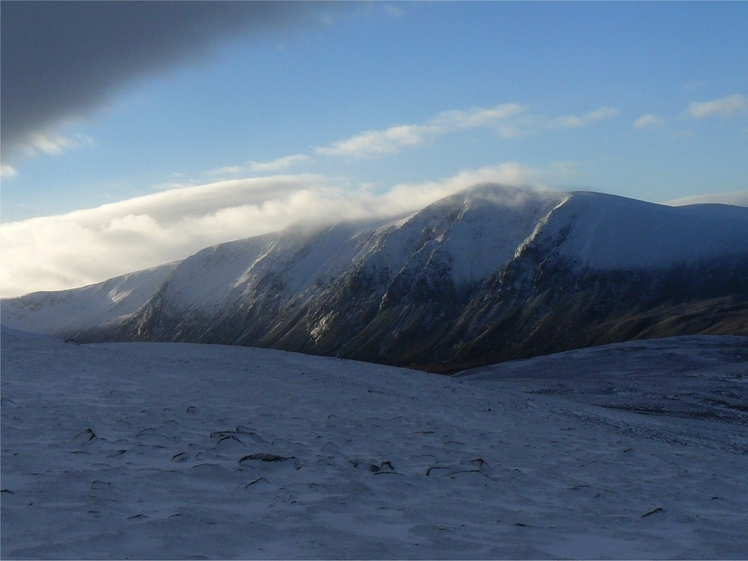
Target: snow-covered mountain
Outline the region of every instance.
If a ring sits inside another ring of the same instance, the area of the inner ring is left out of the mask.
[[[591,345],[652,336],[707,333],[748,335],[748,209],[724,205],[663,206],[599,193],[541,192],[484,183],[446,198],[410,216],[366,222],[350,222],[321,227],[297,225],[283,231],[207,248],[178,264],[131,277],[141,287],[126,308],[105,305],[108,283],[120,283],[122,278],[54,296],[35,294],[3,302],[3,323],[13,327],[93,341],[110,340],[182,341],[252,345],[424,368],[448,370]],[[80,311],[76,322],[53,321],[62,297]],[[104,298],[97,303],[88,301],[92,292]]]

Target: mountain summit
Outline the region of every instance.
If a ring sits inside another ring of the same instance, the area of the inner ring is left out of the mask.
[[[38,293],[3,301],[3,322],[11,327],[72,337],[79,341],[178,341],[249,345],[445,371],[523,357],[636,338],[705,333],[748,335],[748,208],[721,205],[663,206],[600,193],[536,191],[483,183],[436,202],[407,217],[312,227],[299,224],[274,233],[206,248],[182,262],[59,293]]]

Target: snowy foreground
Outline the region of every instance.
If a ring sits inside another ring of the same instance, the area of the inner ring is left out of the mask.
[[[102,344],[81,346],[4,329],[2,349],[2,558],[748,558],[748,341],[734,337],[694,337],[630,343],[505,364],[450,378],[370,364],[251,348],[173,344]]]

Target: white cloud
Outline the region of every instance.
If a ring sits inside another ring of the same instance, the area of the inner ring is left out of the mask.
[[[57,155],[69,149],[73,149],[96,146],[96,142],[92,137],[82,134],[76,134],[74,138],[67,137],[55,132],[36,132],[26,135],[23,142],[15,142],[11,148],[20,150],[26,157],[35,157],[42,154]],[[18,171],[8,163],[2,162],[0,165],[0,177],[7,178],[18,176]]]
[[[241,166],[237,165],[235,166],[225,166],[218,168],[213,169],[203,172],[203,175],[208,176],[215,176],[236,175],[240,174],[246,170],[246,166]]]
[[[302,154],[297,154],[295,155],[287,156],[276,159],[269,162],[259,162],[251,161],[249,164],[249,171],[278,171],[283,170],[298,164],[311,162],[311,158]]]
[[[49,154],[59,154],[66,148],[73,147],[73,141],[61,135],[53,134],[34,133],[30,136],[26,145],[24,145],[24,152],[28,155],[35,155],[40,151]]]
[[[510,103],[490,108],[475,108],[468,110],[454,110],[442,112],[423,124],[410,124],[393,126],[383,130],[370,130],[326,146],[314,148],[317,153],[329,156],[343,156],[359,158],[398,153],[402,148],[417,146],[431,140],[440,135],[473,128],[492,128],[499,134],[507,138],[520,137],[535,131],[540,126],[549,129],[576,128],[619,115],[619,109],[603,107],[579,117],[574,115],[570,115],[549,119],[541,115],[528,114],[526,106]]]
[[[740,192],[718,193],[699,195],[676,199],[662,203],[671,206],[680,206],[696,204],[711,204],[715,203],[746,207],[748,207],[748,191],[738,191]]]
[[[566,174],[563,165],[544,170],[529,168],[516,163],[504,164],[465,171],[444,180],[414,184],[399,184],[384,194],[373,194],[367,185],[353,190],[344,183],[320,175],[293,175],[231,180],[170,190],[62,215],[37,218],[0,225],[0,242],[2,246],[2,266],[0,270],[0,285],[4,298],[38,290],[56,290],[86,285],[129,272],[184,258],[205,247],[215,244],[278,230],[298,220],[334,221],[413,212],[434,201],[477,183],[486,181],[514,185],[552,181]]]
[[[497,126],[503,121],[523,112],[525,108],[517,104],[505,104],[490,108],[474,108],[467,111],[457,110],[442,112],[424,124],[397,125],[384,130],[368,131],[324,147],[315,148],[317,153],[330,156],[346,156],[358,158],[399,152],[401,148],[419,145],[439,135],[463,129]]]
[[[195,185],[194,183],[184,182],[171,182],[167,181],[162,183],[152,185],[151,189],[155,191],[163,191],[191,187]]]
[[[468,111],[456,110],[446,111],[439,114],[429,122],[432,125],[444,127],[447,131],[470,128],[491,126],[500,121],[513,117],[526,111],[525,107],[518,104],[509,103],[511,104],[504,104],[491,108],[474,108]]]
[[[14,177],[18,175],[18,171],[13,167],[7,164],[0,164],[0,177],[9,178]]]
[[[376,198],[371,202],[385,213],[390,214],[396,214],[416,210],[468,187],[480,183],[488,182],[514,186],[525,186],[531,184],[536,188],[544,189],[548,188],[544,181],[553,181],[559,179],[558,169],[545,170],[528,167],[515,162],[511,162],[493,166],[488,166],[475,170],[465,170],[452,177],[438,181],[410,184],[405,183],[396,185],[388,192]]]
[[[647,127],[658,127],[664,123],[664,119],[661,118],[653,114],[647,114],[642,116],[635,120],[632,127],[635,129],[639,129]]]
[[[547,122],[546,125],[549,128],[577,128],[585,126],[594,122],[614,117],[619,114],[619,110],[614,108],[609,108],[603,107],[586,114],[581,117],[574,115],[570,115],[558,117]]]
[[[607,108],[603,107],[589,113],[582,118],[587,122],[592,122],[605,119],[614,117],[619,114],[619,110],[615,108]]]
[[[249,161],[246,165],[226,166],[210,170],[203,173],[203,175],[212,177],[237,175],[249,172],[279,171],[284,170],[296,165],[304,163],[310,163],[314,160],[303,154],[296,154],[283,157],[267,162],[263,162]]]
[[[717,116],[728,117],[748,110],[748,98],[739,94],[734,94],[721,99],[703,102],[694,102],[690,103],[685,113],[691,117],[697,119],[713,116]]]
[[[28,135],[25,142],[20,145],[21,150],[28,156],[36,156],[42,153],[54,155],[59,154],[68,149],[95,146],[95,140],[89,136],[81,134],[77,134],[73,139],[54,132],[37,132]]]
[[[414,146],[422,143],[428,138],[436,135],[442,132],[439,128],[420,125],[405,125],[391,127],[385,130],[377,131],[367,131],[351,138],[336,142],[329,146],[315,148],[317,153],[330,156],[349,156],[357,158],[376,155],[397,153],[403,146]]]
[[[97,282],[113,276],[183,258],[202,248],[213,244],[275,230],[303,216],[305,211],[294,202],[305,191],[322,193],[331,188],[328,179],[312,176],[280,176],[269,178],[235,180],[170,190],[62,215],[37,218],[0,225],[0,242],[2,246],[2,268],[0,282],[3,297],[30,291],[62,289]]]

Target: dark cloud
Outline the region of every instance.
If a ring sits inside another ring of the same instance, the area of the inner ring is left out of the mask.
[[[322,5],[292,2],[152,2],[148,1],[126,2],[40,2],[2,0],[1,5],[1,89],[2,149],[4,161],[32,133],[53,126],[68,117],[81,116],[98,107],[115,91],[136,78],[203,55],[220,40],[243,34],[258,34],[268,30],[294,26],[312,19],[320,10],[329,8]]]

